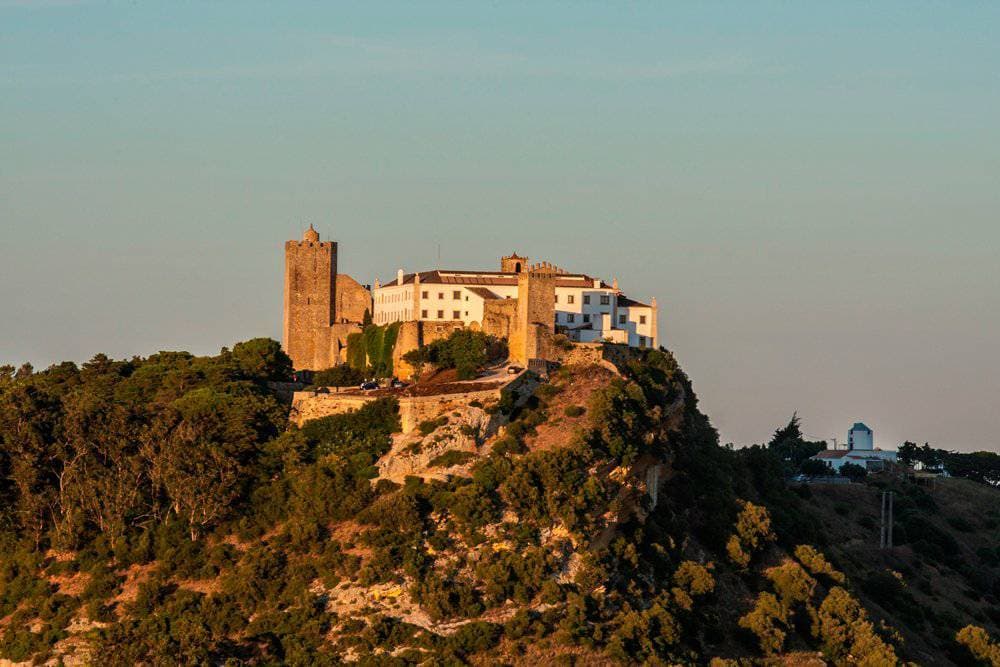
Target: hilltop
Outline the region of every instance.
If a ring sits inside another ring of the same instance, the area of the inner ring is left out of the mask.
[[[352,411],[293,423],[282,385],[292,368],[275,342],[255,339],[209,358],[171,352],[120,362],[99,355],[81,367],[66,363],[39,373],[0,373],[0,541],[0,659],[113,664],[339,664],[709,664],[972,664],[997,660],[1000,587],[1000,490],[964,479],[944,479],[930,488],[887,473],[850,485],[789,485],[785,468],[787,440],[740,450],[721,447],[688,378],[668,351],[608,346],[601,357],[570,359],[545,379],[527,373],[482,400],[443,400],[436,412],[403,429],[399,396],[385,391]],[[884,488],[897,493],[896,549],[878,550],[878,498]]]

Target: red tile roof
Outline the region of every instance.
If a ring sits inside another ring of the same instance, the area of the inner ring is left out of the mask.
[[[841,458],[849,454],[849,450],[824,450],[815,455],[813,458],[820,459],[834,459]]]
[[[433,270],[412,274],[404,274],[402,284],[410,284],[414,282],[414,276],[419,275],[421,284],[492,285],[517,286],[517,274],[488,271],[475,271]],[[585,274],[557,274],[555,278],[557,287],[577,287],[584,288],[593,287],[595,279]],[[398,286],[398,281],[394,280],[381,286],[386,287]],[[604,289],[610,289],[609,285],[601,281],[599,286]]]

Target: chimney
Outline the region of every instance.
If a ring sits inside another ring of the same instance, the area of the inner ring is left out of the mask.
[[[404,272],[402,268],[397,269],[397,285],[401,285],[403,284],[404,276]]]

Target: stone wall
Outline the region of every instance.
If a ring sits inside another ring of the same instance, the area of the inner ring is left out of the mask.
[[[485,405],[497,403],[501,394],[501,386],[494,389],[473,392],[455,393],[416,397],[399,397],[399,410],[403,434],[409,434],[422,422],[435,418],[445,412],[459,406],[467,406],[474,401]],[[315,393],[311,391],[299,391],[294,394],[290,419],[299,426],[308,421],[336,414],[342,414],[356,410],[379,397],[371,394],[359,394]]]
[[[402,433],[407,434],[413,431],[421,422],[429,420],[459,406],[468,406],[474,402],[481,403],[483,407],[488,407],[500,400],[502,392],[517,392],[523,402],[538,382],[531,374],[524,373],[505,384],[499,384],[494,388],[479,391],[446,393],[429,396],[398,396]],[[336,414],[342,414],[355,410],[380,397],[372,394],[337,394],[332,388],[330,393],[316,393],[312,391],[296,391],[293,397],[290,420],[299,426],[308,421]]]
[[[517,315],[517,299],[495,299],[484,302],[484,314],[482,322],[482,332],[500,338],[506,338],[510,342],[512,331],[516,327]]]
[[[359,323],[363,321],[366,311],[371,315],[372,309],[372,297],[369,291],[350,276],[345,274],[338,274],[336,278],[335,310],[334,314],[337,322]]]
[[[462,328],[462,323],[449,321],[445,322],[407,321],[401,323],[393,353],[393,368],[395,377],[405,380],[412,380],[416,369],[403,359],[403,355],[419,347],[450,336],[453,331]]]

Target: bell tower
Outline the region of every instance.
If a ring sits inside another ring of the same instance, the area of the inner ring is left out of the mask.
[[[506,273],[520,273],[528,268],[529,264],[528,258],[520,256],[515,252],[510,255],[502,257],[500,271]]]

